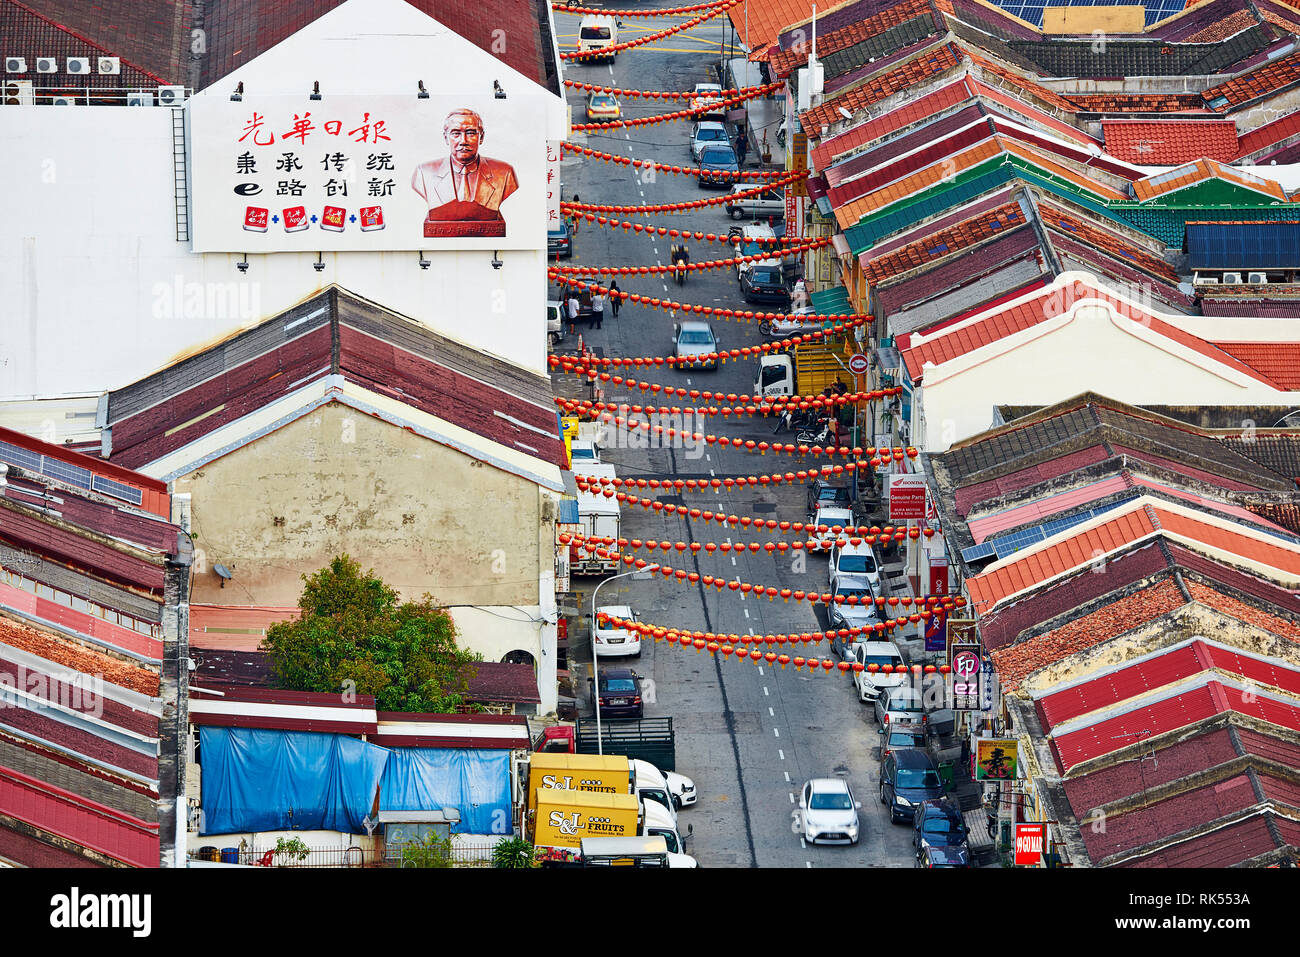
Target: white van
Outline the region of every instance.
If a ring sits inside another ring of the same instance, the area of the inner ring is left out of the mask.
[[[616,539],[620,536],[621,508],[616,498],[583,492],[577,494],[579,520],[582,534],[587,538],[599,538],[604,537]],[[571,573],[575,575],[602,575],[611,574],[618,570],[619,564],[615,558],[602,558],[593,552],[583,552],[574,545],[571,549]],[[613,465],[600,463],[580,464],[574,463],[575,473],[597,478],[605,477],[616,478]]]
[[[587,15],[582,18],[579,25],[578,48],[579,53],[605,49],[618,44],[618,23],[612,16],[598,15]],[[616,51],[610,51],[604,59],[615,60],[617,55]],[[602,58],[598,57],[583,57],[584,61],[590,62]]]

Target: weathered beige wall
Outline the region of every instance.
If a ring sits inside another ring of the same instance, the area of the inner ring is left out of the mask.
[[[303,572],[314,572],[342,551],[376,571],[408,600],[427,592],[448,605],[538,605],[539,568],[539,493],[535,484],[472,459],[456,451],[337,403],[332,403],[174,482],[176,492],[192,492],[193,527],[208,570],[195,576],[193,602],[296,606]],[[222,589],[210,570],[215,561],[230,567],[235,578]]]

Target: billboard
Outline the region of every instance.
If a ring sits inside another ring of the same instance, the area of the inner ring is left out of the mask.
[[[193,243],[195,252],[294,252],[544,248],[548,173],[545,110],[541,96],[513,95],[509,99],[459,94],[419,98],[414,95],[349,95],[310,100],[305,96],[245,96],[239,101],[204,95],[188,100]]]
[[[1014,739],[975,738],[975,780],[1011,780],[1017,777],[1018,742]]]
[[[1014,865],[1019,866],[1038,866],[1042,861],[1044,849],[1044,841],[1046,825],[1041,823],[1016,823],[1015,828],[1015,854]]]

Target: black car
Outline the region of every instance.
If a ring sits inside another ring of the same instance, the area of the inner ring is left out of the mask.
[[[882,759],[879,796],[881,803],[888,805],[893,822],[905,821],[914,814],[916,806],[925,801],[938,799],[944,796],[943,782],[929,753],[916,749],[895,750]]]
[[[769,265],[757,263],[740,273],[739,281],[741,293],[747,302],[769,302],[778,304],[788,308],[790,300],[790,292],[786,286],[780,265]]]
[[[925,736],[923,732],[907,728],[888,730],[882,728],[878,731],[883,736],[881,746],[881,759],[896,751],[916,748],[925,749]]]
[[[568,220],[562,219],[558,226],[548,230],[547,243],[547,250],[548,258],[571,258],[573,250],[573,237],[571,225]]]
[[[945,797],[937,800],[924,801],[914,810],[912,842],[919,855],[925,848],[945,848],[957,857],[969,856],[967,829],[958,804],[950,798]]]
[[[641,694],[640,677],[631,669],[617,669],[601,668],[599,674],[599,707],[602,720],[615,719],[639,719],[643,717],[643,702]]]
[[[969,853],[965,848],[959,849],[940,846],[926,846],[917,850],[915,866],[921,868],[967,868],[971,867]]]
[[[847,486],[832,484],[824,480],[819,479],[813,481],[808,488],[808,511],[813,515],[819,507],[828,506],[851,509],[852,505],[851,492]]]

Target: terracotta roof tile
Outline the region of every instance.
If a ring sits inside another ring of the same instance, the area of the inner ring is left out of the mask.
[[[1286,638],[1293,642],[1300,643],[1300,626],[1292,621],[1260,610],[1209,586],[1188,578],[1183,581],[1195,600],[1203,604],[1217,609],[1237,619]]]
[[[858,148],[913,124],[926,120],[974,95],[970,78],[961,78],[884,114],[827,139],[820,143],[813,151],[814,165],[820,170],[830,166],[835,156]]]
[[[1195,43],[1210,43],[1226,39],[1259,22],[1256,17],[1250,10],[1237,10],[1227,16],[1184,38],[1180,42]],[[1265,19],[1269,19],[1268,14],[1263,14]]]
[[[1140,762],[1123,762],[1063,781],[1067,798],[1077,817],[1082,817],[1090,810],[1232,761],[1240,756],[1227,727],[1217,727],[1153,751],[1155,760]]]
[[[1202,120],[1189,118],[1184,120],[1152,121],[1107,120],[1102,122],[1106,151],[1121,160],[1142,165],[1180,165],[1204,157],[1229,162],[1238,154],[1238,142],[1235,123],[1230,120]]]
[[[1119,867],[1148,868],[1228,868],[1275,850],[1280,846],[1270,829],[1270,821],[1260,816],[1253,816],[1239,822],[1201,834],[1193,838],[1114,865]],[[1276,827],[1282,834],[1283,843],[1296,843],[1299,839],[1297,826],[1284,819],[1276,819]]]
[[[1133,93],[1121,94],[1109,93],[1105,94],[1074,94],[1065,98],[1071,111],[1106,114],[1135,112],[1154,113],[1173,113],[1204,110],[1200,94],[1147,94]]]
[[[1223,180],[1283,202],[1289,201],[1286,193],[1278,183],[1223,164],[1211,159],[1199,159],[1192,163],[1137,180],[1132,184],[1133,191],[1138,200],[1145,201],[1212,179]]]
[[[747,45],[751,51],[750,60],[767,60],[770,55],[775,52],[772,48],[781,34],[790,26],[807,19],[812,15],[815,0],[757,0],[757,2],[732,6],[728,13],[737,35],[743,40],[748,35]]]
[[[820,105],[804,112],[800,118],[801,126],[813,136],[821,129],[841,119],[840,107],[855,113],[901,90],[909,88],[925,79],[957,66],[959,60],[951,44],[947,44],[925,51],[915,58],[887,72],[869,79],[828,99]]]
[[[1259,11],[1264,20],[1280,28],[1287,33],[1300,34],[1300,17],[1290,18],[1281,15],[1275,11],[1261,5]]]
[[[1290,548],[1284,547],[1283,540],[1262,532],[1255,533],[1242,526],[1227,528],[1180,513],[1162,509],[1155,509],[1160,527],[1167,532],[1220,551],[1296,576],[1300,576],[1300,546]]]
[[[1213,344],[1269,378],[1283,391],[1300,391],[1300,342],[1224,342],[1220,341]]]
[[[867,269],[867,280],[873,285],[897,274],[908,271],[933,260],[942,258],[994,236],[1025,225],[1026,221],[1018,203],[1011,202],[927,236],[897,250],[872,260]]]
[[[0,616],[0,643],[32,654],[44,659],[76,670],[84,674],[102,676],[106,682],[156,698],[160,695],[160,678],[158,673],[73,643],[63,635],[28,626]]]
[[[1021,643],[1009,645],[991,652],[999,678],[1005,690],[1015,690],[1027,676],[1062,659],[1101,644],[1186,604],[1186,600],[1173,579],[1166,580],[1105,605],[1090,614],[1079,617],[1062,626]]]
[[[1300,81],[1300,52],[1294,52],[1204,91],[1201,96],[1206,107],[1218,111],[1224,111],[1272,94]]]
[[[1272,122],[1240,135],[1239,140],[1239,151],[1236,158],[1243,158],[1272,146],[1282,143],[1291,137],[1300,134],[1300,111],[1293,111]]]
[[[1125,242],[1109,232],[1068,214],[1049,204],[1044,203],[1039,206],[1043,222],[1052,228],[1061,230],[1093,246],[1108,252],[1174,284],[1180,281],[1175,269],[1166,262]]]
[[[894,5],[880,12],[824,35],[819,31],[817,39],[817,50],[819,58],[823,58],[883,33],[892,27],[931,12],[930,0],[902,0]],[[806,65],[808,54],[808,47],[802,45],[776,51],[767,60],[774,76],[781,78],[788,77],[793,70]]]

